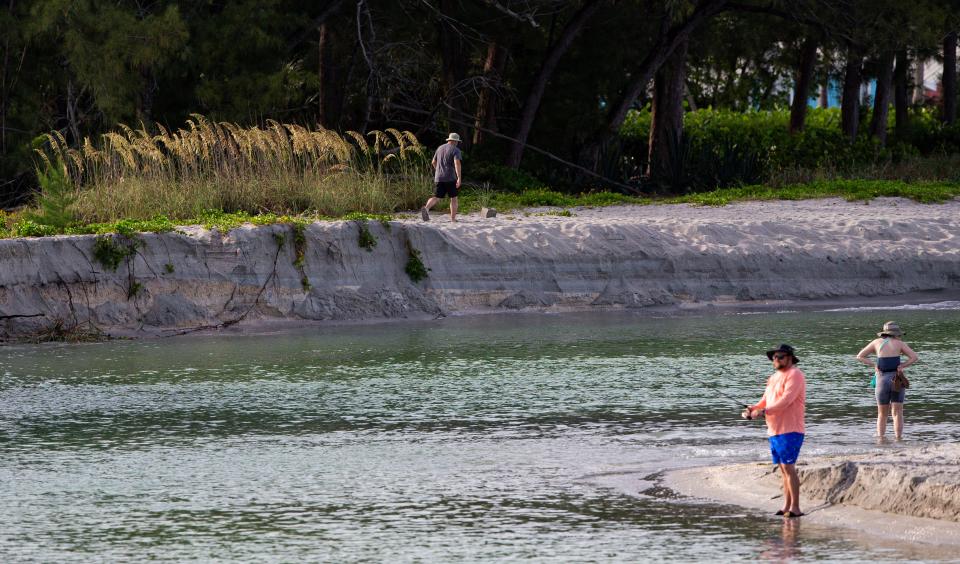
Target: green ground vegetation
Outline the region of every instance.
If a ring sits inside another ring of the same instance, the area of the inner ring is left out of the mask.
[[[765,184],[778,187],[819,180],[854,179],[917,181],[941,180],[960,180],[960,124],[944,125],[930,109],[920,108],[910,112],[908,123],[898,131],[895,126],[893,111],[888,115],[888,142],[883,146],[865,130],[871,113],[866,115],[861,133],[852,143],[840,129],[840,109],[810,108],[802,131],[789,133],[790,110],[740,111],[717,109],[702,109],[685,113],[682,138],[672,141],[672,169],[663,171],[659,189],[674,194],[748,184]],[[646,168],[651,115],[648,108],[630,113],[621,131],[623,165],[641,175]]]
[[[530,190],[518,193],[495,193],[487,195],[487,205],[503,212],[527,208],[554,207],[562,209],[534,213],[568,218],[577,214],[569,208],[592,208],[619,205],[693,204],[715,206],[750,200],[795,200],[837,197],[852,201],[867,201],[879,197],[900,197],[927,204],[942,203],[960,196],[960,181],[933,181],[907,182],[892,180],[841,180],[820,180],[777,187],[759,184],[727,188],[675,197],[633,196],[610,192],[599,192],[571,195],[545,189]],[[61,232],[23,218],[21,213],[3,213],[0,217],[0,238],[66,234],[98,234],[175,231],[178,226],[195,225],[224,232],[246,225],[268,225],[279,224],[302,225],[317,221],[361,221],[374,220],[389,226],[390,220],[403,219],[404,215],[354,213],[333,217],[310,213],[295,215],[269,213],[251,214],[244,212],[227,213],[217,210],[177,220],[162,216],[144,220],[127,219],[110,222],[75,225]],[[471,190],[467,187],[461,195],[461,212],[470,213],[481,208]]]
[[[388,228],[395,214],[417,209],[431,193],[432,181],[425,151],[412,134],[394,129],[367,134],[331,132],[272,122],[266,127],[245,128],[196,116],[178,131],[119,128],[118,133],[105,134],[97,147],[88,138],[80,148],[69,148],[60,134],[52,132],[38,150],[38,192],[32,207],[0,212],[0,238],[71,234],[118,234],[129,237],[138,232],[166,232],[188,224],[226,232],[242,225],[290,224],[294,240],[304,238],[304,226],[313,221],[346,220],[360,224],[360,245],[371,250],[376,243],[366,224],[375,220]],[[783,132],[785,115],[775,112],[740,113],[705,111],[687,113],[690,143],[705,148],[737,147],[753,155],[744,162],[765,163],[761,182],[747,182],[747,176],[737,177],[726,186],[717,180],[709,190],[688,189],[684,195],[626,194],[601,190],[575,194],[561,192],[520,171],[478,165],[476,174],[488,180],[465,184],[460,197],[460,213],[471,213],[488,206],[503,211],[544,207],[560,209],[534,212],[569,217],[571,208],[629,204],[686,203],[701,205],[720,205],[742,200],[799,199],[836,197],[859,201],[884,196],[906,197],[921,203],[943,202],[960,195],[960,144],[951,131],[920,115],[910,123],[915,139],[935,139],[922,155],[915,144],[881,149],[851,144],[833,134],[835,111],[813,112],[804,133],[792,137]],[[644,115],[637,113],[624,135],[643,138]],[[303,265],[304,247],[296,244],[296,264]],[[835,150],[849,160],[841,162],[832,154]],[[712,153],[714,161],[723,163],[725,157]]]

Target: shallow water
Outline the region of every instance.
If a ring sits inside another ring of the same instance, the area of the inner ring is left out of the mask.
[[[850,531],[787,522],[753,511],[678,497],[656,485],[657,475],[669,468],[767,459],[765,434],[759,423],[738,420],[738,402],[758,400],[769,367],[762,351],[783,341],[795,345],[808,378],[808,436],[802,455],[868,451],[960,439],[955,406],[955,364],[960,348],[960,310],[947,307],[931,310],[874,310],[653,318],[646,314],[498,315],[411,323],[340,327],[286,334],[0,348],[0,551],[9,560],[90,561],[134,559],[476,561],[523,559],[554,561],[614,561],[735,559],[924,560],[949,557],[933,546],[880,542]],[[872,438],[875,411],[868,371],[852,358],[884,321],[897,318],[923,363],[912,369],[905,443],[876,445]]]

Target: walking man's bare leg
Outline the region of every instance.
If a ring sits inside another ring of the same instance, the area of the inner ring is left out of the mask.
[[[428,200],[424,206],[421,210],[421,216],[424,221],[429,221],[429,210],[439,202],[439,198],[432,196]]]
[[[452,222],[456,222],[456,216],[458,209],[458,197],[452,197],[450,200],[450,216]]]

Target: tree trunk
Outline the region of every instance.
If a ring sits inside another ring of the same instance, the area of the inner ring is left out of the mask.
[[[950,32],[944,39],[943,44],[944,51],[943,56],[944,61],[943,66],[942,93],[943,115],[943,121],[946,125],[956,123],[957,112],[957,32]]]
[[[673,52],[657,73],[654,80],[654,91],[651,109],[651,121],[649,143],[649,153],[647,175],[654,178],[666,175],[675,167],[683,165],[673,161],[679,153],[677,149],[683,138],[683,107],[682,103],[685,89],[687,42],[683,41]]]
[[[698,26],[722,10],[729,0],[702,0],[692,14],[685,20],[672,27],[666,34],[662,34],[646,56],[632,73],[633,79],[626,87],[617,103],[612,104],[604,124],[585,145],[580,154],[580,161],[585,168],[596,171],[602,147],[611,139],[617,135],[629,111],[659,69],[680,43],[683,43]]]
[[[327,23],[322,23],[319,28],[318,49],[318,91],[317,95],[318,105],[318,123],[321,127],[330,128],[331,123],[330,108],[330,94],[328,90],[328,86],[331,82],[332,76],[332,70],[330,60],[331,41]]]
[[[861,75],[862,71],[862,56],[851,49],[848,54],[845,70],[841,104],[841,125],[843,134],[852,142],[856,139],[859,123]]]
[[[694,97],[690,89],[688,84],[685,84],[685,99],[688,105],[689,111],[694,112],[698,111],[698,106]]]
[[[358,65],[362,50],[359,42],[356,37],[344,36],[343,40],[346,45],[348,41],[352,41],[352,50],[345,69],[341,67],[338,73],[341,78],[337,80],[334,88],[330,91],[332,98],[331,103],[335,120],[333,129],[340,131],[344,130],[344,124],[345,118],[349,119],[349,108],[347,104],[347,90],[354,79]]]
[[[494,40],[489,43],[483,71],[484,79],[484,84],[479,96],[475,118],[475,128],[473,138],[473,145],[480,145],[484,140],[484,130],[496,131],[496,107],[503,74],[507,58],[507,51]]]
[[[825,109],[829,107],[829,79],[826,79],[823,84],[821,84],[819,88],[818,107],[822,109]]]
[[[68,126],[70,132],[74,143],[80,143],[80,138],[79,127],[76,114],[77,102],[77,97],[74,96],[72,80],[68,78],[67,85],[66,110]]]
[[[888,117],[895,52],[888,51],[881,54],[879,61],[879,70],[876,82],[873,113],[870,128],[870,134],[879,141],[881,145],[885,145],[887,133],[887,121]]]
[[[896,65],[894,73],[894,96],[895,118],[895,133],[898,139],[903,139],[906,135],[909,125],[908,76],[910,62],[906,49],[897,50],[896,57]]]
[[[557,41],[550,49],[531,86],[523,106],[518,127],[506,161],[506,166],[513,168],[518,168],[521,161],[524,149],[548,83],[562,56],[570,47],[574,40],[586,23],[596,12],[602,4],[602,0],[587,0],[581,8],[566,25]]]
[[[807,38],[802,46],[800,62],[798,69],[790,118],[789,130],[792,134],[803,129],[808,106],[810,89],[813,79],[814,69],[817,59],[817,41],[812,38]]]
[[[925,101],[925,88],[924,84],[925,80],[925,61],[918,55],[916,62],[914,81],[913,104],[918,105],[922,105]]]
[[[146,123],[152,121],[152,111],[157,85],[152,69],[148,67],[141,65],[138,72],[142,80],[142,86],[137,96],[136,103],[136,116],[138,121]]]
[[[460,34],[450,22],[457,20],[450,14],[453,0],[439,0],[439,10],[442,16],[439,35],[444,93],[444,99],[448,107],[446,114],[451,125],[456,120],[462,121],[465,114],[465,95],[462,89],[462,84],[466,74],[466,61],[462,39]],[[461,145],[465,149],[470,143],[470,137],[465,131]]]
[[[5,34],[3,62],[3,66],[0,70],[0,157],[5,157],[7,152],[6,133],[6,120],[8,103],[8,74],[10,58],[10,36],[11,32],[9,29]],[[13,0],[10,0],[8,5],[12,20],[14,5]]]

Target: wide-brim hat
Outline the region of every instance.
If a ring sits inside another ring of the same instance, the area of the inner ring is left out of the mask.
[[[452,141],[461,142],[461,139],[458,133],[450,133],[447,138],[446,141]]]
[[[776,349],[768,350],[766,354],[769,360],[772,360],[775,353],[786,353],[791,355],[793,359],[793,363],[795,364],[799,363],[799,358],[795,355],[795,351],[793,347],[787,344],[782,344]]]
[[[877,334],[880,337],[892,336],[893,337],[901,337],[904,333],[896,322],[888,321],[883,326],[883,330]]]

